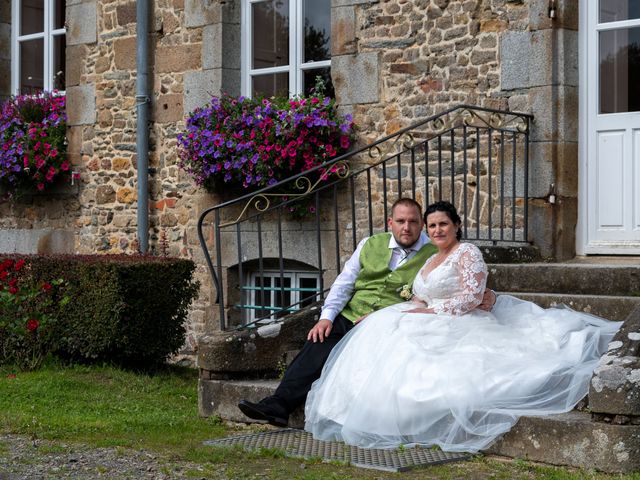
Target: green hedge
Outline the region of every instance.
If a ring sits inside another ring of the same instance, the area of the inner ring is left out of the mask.
[[[185,322],[190,304],[197,295],[199,286],[193,279],[194,264],[191,260],[142,256],[13,256],[14,260],[23,257],[29,265],[29,275],[37,282],[64,279],[61,287],[70,300],[66,305],[58,305],[56,313],[54,353],[62,357],[84,362],[107,362],[134,368],[152,368],[164,362],[170,355],[178,352],[185,342]]]

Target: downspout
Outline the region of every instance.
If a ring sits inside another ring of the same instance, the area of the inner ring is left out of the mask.
[[[137,168],[137,232],[139,253],[145,254],[148,250],[149,223],[148,206],[148,175],[149,131],[148,127],[150,99],[148,89],[148,51],[149,13],[149,0],[137,0],[136,5],[136,65],[137,69],[136,90],[137,123],[136,136]]]

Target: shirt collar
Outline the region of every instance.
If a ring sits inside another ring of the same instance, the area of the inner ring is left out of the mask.
[[[419,251],[425,244],[429,243],[429,239],[425,232],[421,232],[421,233],[417,241],[413,245],[408,248],[414,251]],[[392,234],[391,234],[389,242],[388,248],[392,249],[399,248],[403,248],[397,242]]]

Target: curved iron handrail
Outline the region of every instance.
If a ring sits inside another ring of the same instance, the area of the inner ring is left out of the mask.
[[[295,198],[306,197],[334,186],[339,183],[348,181],[376,166],[382,164],[399,153],[410,149],[420,142],[424,142],[444,134],[459,126],[483,128],[524,135],[526,140],[524,183],[525,193],[528,187],[528,136],[532,115],[527,113],[504,111],[464,104],[459,104],[364,146],[348,152],[313,168],[280,181],[275,184],[208,208],[201,213],[197,223],[198,238],[210,273],[216,289],[216,303],[220,304],[221,323],[224,324],[224,297],[220,283],[222,276],[222,267],[221,262],[214,266],[203,232],[205,220],[209,215],[214,214],[216,254],[221,259],[220,228],[240,223],[252,205],[259,214],[290,204]],[[374,159],[374,163],[367,165],[356,171],[350,171],[347,160],[363,153]],[[220,224],[220,212],[227,208],[244,204],[236,220]],[[412,132],[430,125],[433,127],[429,137],[422,138],[417,142]],[[301,193],[281,193],[284,185],[294,185]],[[292,197],[285,201],[272,205],[271,199],[285,196]],[[334,174],[336,178],[333,182],[320,181]],[[527,217],[527,202],[524,204],[524,217]],[[320,179],[313,181],[308,177],[318,176]],[[252,218],[246,215],[245,219]]]

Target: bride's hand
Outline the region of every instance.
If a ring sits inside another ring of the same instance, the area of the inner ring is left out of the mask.
[[[497,297],[494,291],[490,289],[486,289],[483,295],[482,302],[477,308],[485,311],[490,312],[495,304],[497,299]]]

